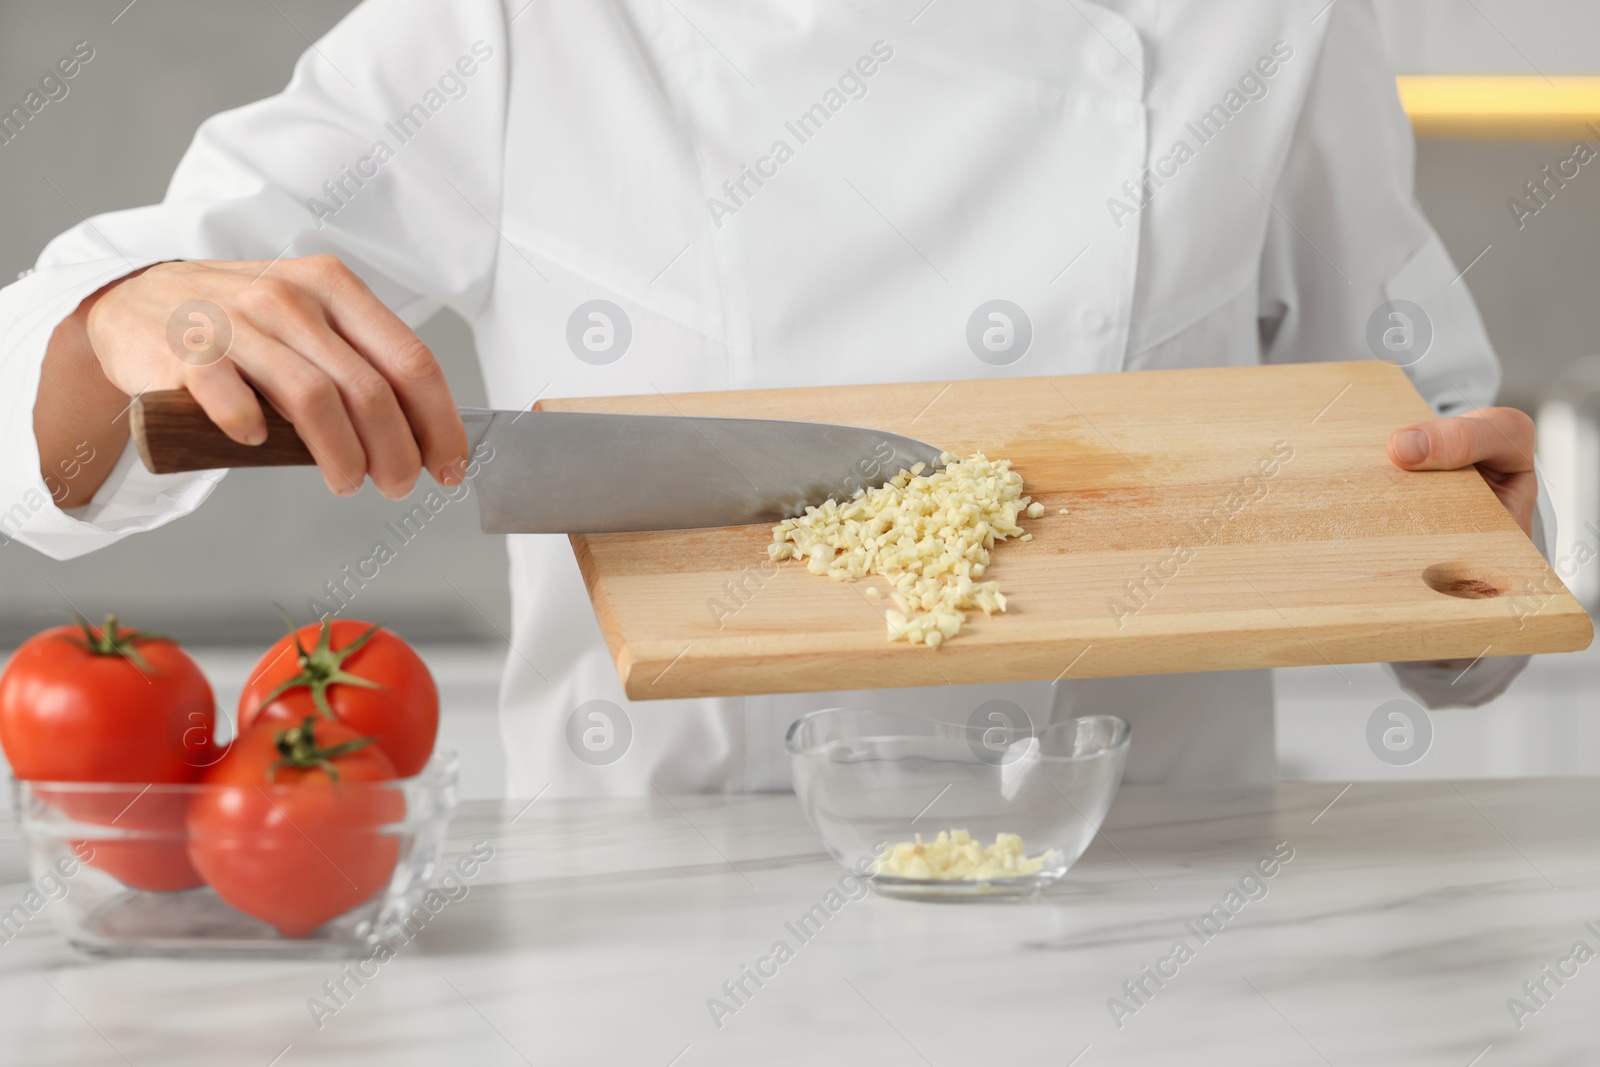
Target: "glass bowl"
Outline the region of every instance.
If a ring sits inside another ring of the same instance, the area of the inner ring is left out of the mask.
[[[1060,878],[1083,853],[1099,829],[1120,783],[1132,733],[1125,719],[1105,715],[1068,719],[1044,727],[959,725],[902,713],[841,707],[813,712],[796,719],[786,737],[797,799],[828,851],[882,896],[915,900],[978,901],[1030,897]],[[1020,835],[1025,857],[1043,863],[1030,872],[957,879],[906,876],[885,871],[885,859],[899,843],[933,842],[941,831],[966,831],[980,847],[991,845],[1002,835]]]
[[[214,802],[241,786],[15,781],[17,815],[40,908],[49,901],[57,928],[74,948],[99,956],[348,958],[367,954],[398,932],[408,931],[430,888],[443,850],[448,822],[458,803],[458,762],[454,753],[437,753],[417,776],[389,781],[340,783],[333,787],[340,810],[358,812],[357,825],[335,833],[311,828],[311,834],[206,839],[266,871],[287,862],[297,879],[335,884],[337,896],[365,897],[303,936],[284,936],[273,925],[235,909],[205,883],[188,859],[190,807],[209,793]],[[264,785],[259,796],[294,825],[287,799],[296,786]]]

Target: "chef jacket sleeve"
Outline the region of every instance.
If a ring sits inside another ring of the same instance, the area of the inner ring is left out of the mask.
[[[497,250],[504,120],[509,76],[508,17],[499,0],[367,0],[302,56],[282,94],[215,116],[200,126],[160,204],[88,218],[47,245],[33,271],[0,291],[0,533],[58,559],[72,558],[193,511],[224,473],[150,474],[131,447],[88,505],[68,511],[57,508],[42,476],[31,418],[42,362],[53,329],[88,296],[111,281],[156,262],[195,259],[260,260],[328,253],[339,255],[401,317],[414,326],[445,305],[470,317],[487,297]]]
[[[1286,149],[1278,182],[1266,195],[1272,207],[1262,263],[1260,328],[1263,357],[1270,362],[1351,360],[1384,356],[1401,365],[1437,414],[1456,415],[1493,404],[1500,382],[1500,367],[1467,285],[1467,273],[1456,266],[1414,197],[1414,135],[1401,105],[1372,0],[1344,0],[1325,9],[1326,30],[1295,133]],[[1500,694],[1528,663],[1528,657],[1494,657],[1492,649],[1473,665],[1391,664],[1400,685],[1430,707],[1479,705]],[[1391,335],[1401,350],[1372,346],[1367,325],[1391,301],[1407,301],[1421,309],[1407,350],[1402,335]],[[1531,535],[1548,561],[1554,542],[1554,516],[1542,478]]]

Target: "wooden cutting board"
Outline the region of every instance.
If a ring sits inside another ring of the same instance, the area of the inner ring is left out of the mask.
[[[1430,410],[1400,369],[1376,361],[546,401],[543,409],[796,419],[870,426],[919,438],[960,454],[1011,460],[1047,513],[1023,524],[1035,539],[1001,543],[987,576],[999,581],[1011,607],[989,619],[975,612],[957,637],[936,649],[886,641],[885,602],[863,595],[870,578],[850,584],[807,573],[802,562],[768,562],[769,526],[571,537],[599,620],[630,698],[644,699],[912,686],[1556,652],[1585,648],[1593,637],[1590,620],[1475,471],[1406,473],[1391,466],[1384,447],[1392,429],[1430,416]]]

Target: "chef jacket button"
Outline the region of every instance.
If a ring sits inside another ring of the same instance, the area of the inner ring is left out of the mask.
[[[1106,329],[1109,324],[1109,320],[1105,313],[1098,308],[1091,307],[1083,310],[1079,316],[1079,325],[1085,332],[1098,333]]]

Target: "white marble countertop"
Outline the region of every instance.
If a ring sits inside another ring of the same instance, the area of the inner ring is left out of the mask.
[[[1194,796],[1127,788],[1083,861],[1033,904],[982,906],[849,900],[804,942],[788,926],[837,886],[839,874],[789,796],[465,803],[452,828],[453,849],[494,848],[466,891],[362,985],[333,1001],[322,984],[341,978],[342,963],[87,959],[68,950],[42,914],[0,948],[0,1063],[44,1067],[297,1067],[301,1065],[742,1064],[1119,1065],[1218,1064],[1485,1067],[1600,1063],[1600,961],[1571,956],[1578,941],[1600,953],[1600,780],[1571,779],[1458,783],[1288,784],[1266,791]],[[1202,942],[1194,925],[1272,851],[1292,854],[1219,931]],[[21,897],[26,875],[13,824],[0,824],[0,904]],[[736,1002],[722,988],[784,940],[793,954]],[[707,1001],[714,996],[735,1010],[715,1022]],[[1147,965],[1170,975],[1159,988],[1141,973]],[[1142,979],[1146,992],[1135,1002],[1123,986]],[[1568,972],[1561,986],[1541,973],[1546,966]],[[1531,1009],[1513,1019],[1509,997]],[[1538,1003],[1522,987],[1543,981]],[[323,999],[320,1028],[309,1002]]]

